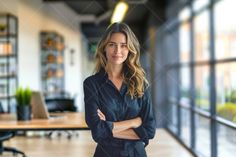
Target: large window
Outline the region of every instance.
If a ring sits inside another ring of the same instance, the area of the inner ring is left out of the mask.
[[[221,157],[233,157],[235,156],[236,140],[236,133],[235,129],[230,128],[220,124],[219,123],[217,127],[218,131],[217,137],[219,137],[218,140],[218,156]]]
[[[167,106],[169,106],[168,111],[168,118],[169,116],[168,123],[168,127],[173,133],[177,134],[178,130],[177,127],[178,129],[178,121],[176,117],[177,117],[177,105],[173,103],[171,103]]]
[[[189,106],[190,104],[190,98],[189,100],[190,96],[190,68],[187,66],[183,66],[182,68],[181,66],[180,73],[181,73],[180,78],[180,103],[184,105]]]
[[[236,2],[235,0],[222,0],[215,5],[215,41],[216,49],[215,47],[216,53],[215,54],[217,59],[222,59],[227,58],[236,57],[236,21],[235,21],[233,16],[236,14],[236,8],[235,10]]]
[[[196,61],[202,61],[209,60],[210,56],[209,41],[209,11],[206,10],[201,13],[194,18],[194,38],[195,44],[194,42],[195,54],[194,58],[195,56]]]
[[[196,149],[197,153],[201,156],[208,157],[210,157],[210,128],[210,124],[209,119],[202,117],[197,114],[195,115],[196,123],[195,121],[196,127]]]
[[[236,77],[235,73],[236,69],[236,21],[225,17],[232,17],[236,12],[235,7],[236,1],[228,0],[224,0],[218,2],[215,7],[215,41],[216,49],[215,53],[217,61],[216,70],[217,92],[217,114],[221,117],[230,121],[236,123],[236,81],[235,83]]]
[[[199,66],[195,67],[195,103],[196,107],[200,108],[201,109],[209,111],[210,106],[209,97],[210,96],[209,89],[210,80],[209,73],[209,66]]]
[[[208,5],[210,1],[211,0],[195,0],[193,3],[193,11],[196,12],[197,12]]]
[[[190,126],[190,111],[186,109],[182,108],[181,111],[181,137],[185,144],[190,147],[190,139],[191,135]]]
[[[179,115],[177,115],[177,111],[178,95],[178,81],[176,80],[177,72],[178,74],[177,69],[172,69],[167,72],[167,87],[168,91],[167,95],[168,95],[169,104],[168,113],[167,113],[169,118],[168,119],[168,126],[173,132],[177,133],[178,123],[177,118],[175,118]]]
[[[181,63],[189,62],[190,60],[190,27],[189,23],[185,22],[187,23],[182,24],[180,27],[180,33],[179,31],[180,37],[179,35],[180,41],[180,59]]]
[[[167,60],[173,60],[172,55],[175,58],[179,58],[179,62],[173,66],[168,66],[167,78],[167,82],[168,91],[167,96],[175,99],[169,99],[168,105],[171,110],[171,117],[169,127],[175,133],[179,140],[194,152],[197,156],[204,157],[233,157],[236,146],[236,69],[236,20],[233,20],[233,17],[236,13],[236,1],[232,0],[192,0],[192,4],[188,4],[183,8],[178,17],[180,22],[178,25],[179,33],[178,37],[179,41],[179,52],[168,48],[168,53]],[[165,42],[165,47],[170,47],[173,42]],[[168,29],[167,34],[172,31]],[[175,57],[178,53],[179,57]]]
[[[228,119],[226,120],[232,121],[236,123],[236,78],[236,72],[235,74],[236,68],[236,62],[231,62],[233,63],[225,63],[219,64],[216,66],[216,70],[217,92],[217,114],[223,118]]]

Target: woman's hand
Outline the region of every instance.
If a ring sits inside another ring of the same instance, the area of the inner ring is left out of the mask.
[[[128,120],[126,121],[132,125],[132,128],[136,128],[140,126],[141,126],[142,122],[142,119],[140,117],[136,117],[136,118]],[[101,120],[106,121],[106,117],[105,116],[101,111],[100,109],[97,109],[97,113],[100,119]]]
[[[106,121],[106,117],[105,116],[100,110],[101,109],[97,109],[97,113],[100,119],[101,120]]]

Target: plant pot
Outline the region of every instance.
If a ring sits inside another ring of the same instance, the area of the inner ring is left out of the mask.
[[[31,105],[24,105],[20,106],[17,106],[17,120],[21,120],[26,121],[27,120],[31,120]]]

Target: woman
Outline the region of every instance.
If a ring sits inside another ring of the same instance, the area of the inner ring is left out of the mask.
[[[155,123],[150,96],[149,88],[147,88],[147,82],[145,78],[145,74],[139,62],[140,52],[139,42],[134,34],[126,24],[122,23],[113,23],[106,31],[98,45],[96,55],[96,74],[87,78],[84,82],[84,88],[85,114],[86,122],[91,130],[92,136],[97,144],[94,157],[121,157],[125,156],[130,157],[146,157],[146,152],[144,147],[148,144],[148,140],[154,137],[156,128]]]

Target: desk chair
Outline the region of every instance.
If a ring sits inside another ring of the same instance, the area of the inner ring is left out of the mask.
[[[50,98],[45,100],[47,108],[49,112],[76,112],[77,110],[76,105],[75,107],[74,99],[68,98]],[[67,138],[70,139],[73,135],[74,132],[72,131],[51,131],[50,133],[49,131],[48,137],[52,138],[53,134],[56,133],[60,136],[62,133],[66,133],[67,134]],[[79,134],[74,134],[77,135]]]
[[[18,150],[14,148],[9,147],[5,147],[3,146],[3,142],[10,139],[10,138],[14,137],[15,133],[16,132],[8,131],[0,131],[0,156],[1,156],[3,152],[12,152],[14,156],[18,154],[20,154],[24,157],[26,157],[26,156],[23,152]],[[4,112],[0,101],[0,114],[3,113],[4,113]]]
[[[49,112],[76,112],[77,110],[76,105],[75,107],[74,99],[68,98],[50,98],[45,100],[48,111]]]

